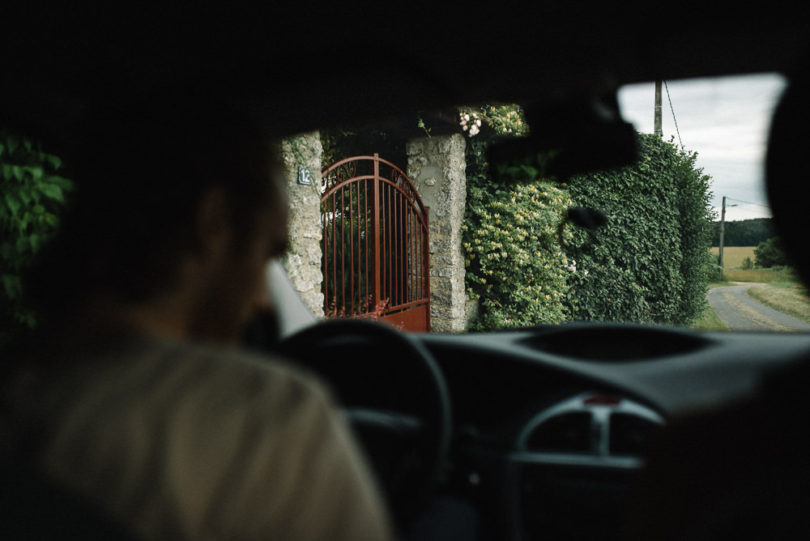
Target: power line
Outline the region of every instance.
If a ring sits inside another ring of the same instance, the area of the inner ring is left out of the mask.
[[[681,138],[676,117],[672,103],[670,93],[666,81],[663,80],[666,91],[675,127],[676,131],[682,151],[685,151]]]
[[[767,205],[762,204],[738,199],[731,197],[727,197],[727,199],[739,202],[754,205],[769,209],[771,208]]]

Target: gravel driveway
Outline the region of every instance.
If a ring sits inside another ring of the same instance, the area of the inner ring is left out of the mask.
[[[762,284],[754,283],[748,283],[741,285],[736,285],[711,288],[708,293],[708,302],[726,326],[733,331],[810,331],[810,324],[802,321],[766,306],[747,295],[747,290],[754,286]]]

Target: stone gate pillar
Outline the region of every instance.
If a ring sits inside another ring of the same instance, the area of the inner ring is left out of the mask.
[[[466,168],[465,153],[466,143],[463,135],[456,134],[449,136],[434,136],[408,141],[406,148],[408,158],[407,173],[418,191],[425,205],[429,207],[430,247],[431,330],[435,332],[462,332],[467,327],[465,281],[465,267],[461,241],[461,227],[464,217],[466,198]]]
[[[323,303],[321,262],[322,256],[321,244],[322,234],[320,204],[321,159],[323,150],[318,132],[314,132],[284,139],[281,145],[282,166],[289,199],[289,249],[282,262],[293,285],[300,295],[305,305],[318,317],[323,317]]]

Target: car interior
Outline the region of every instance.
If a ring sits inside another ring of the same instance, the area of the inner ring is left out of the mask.
[[[530,138],[499,148],[502,157],[540,148],[571,149],[555,173],[562,175],[623,165],[633,158],[615,95],[621,86],[633,83],[759,73],[783,73],[791,84],[806,76],[810,20],[799,6],[737,6],[733,9],[635,3],[583,7],[574,3],[485,3],[452,8],[423,1],[372,5],[299,3],[241,10],[229,7],[188,13],[172,7],[154,13],[134,6],[126,17],[80,8],[20,12],[7,17],[2,52],[1,122],[59,145],[89,103],[161,85],[218,92],[248,107],[282,138],[324,127],[385,122],[461,104],[512,102],[524,104],[533,129]],[[739,414],[753,411],[768,377],[802,366],[810,352],[810,335],[805,333],[707,332],[653,324],[579,322],[486,333],[405,333],[385,324],[346,318],[319,321],[302,303],[278,261],[268,268],[268,280],[278,311],[274,329],[259,321],[245,346],[281,354],[323,377],[335,392],[372,465],[399,530],[404,533],[438,499],[449,499],[472,511],[478,539],[624,539],[636,508],[636,488],[649,479],[646,464],[651,452],[675,452],[691,442],[671,443],[694,432],[675,430],[681,419],[713,419],[714,412],[750,402]],[[801,275],[810,276],[800,237],[808,224],[795,198],[802,188],[796,162],[769,170],[769,188],[778,226],[794,256]],[[668,516],[660,525],[690,521],[671,538],[714,539],[730,535],[741,513],[774,518],[776,503],[765,503],[709,522],[704,515]],[[753,439],[767,421],[733,417],[735,427]],[[9,514],[30,517],[18,507],[39,497],[15,498],[13,489],[27,483],[10,482],[3,501],[18,502]],[[755,461],[730,474],[744,480],[772,470]],[[656,486],[676,499],[692,498],[680,484]],[[776,447],[764,460],[778,462],[780,439],[771,437],[772,427],[760,434]],[[774,481],[777,487],[807,470],[804,462]],[[799,432],[807,428],[795,417],[778,425]],[[799,486],[785,492],[808,500]],[[708,517],[715,503],[705,498]],[[689,488],[703,490],[699,478]]]

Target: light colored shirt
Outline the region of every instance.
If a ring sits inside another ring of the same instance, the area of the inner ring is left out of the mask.
[[[39,431],[36,464],[46,474],[70,490],[90,498],[138,536],[148,539],[201,539],[390,540],[389,519],[374,481],[346,424],[336,412],[328,391],[315,379],[285,364],[243,352],[140,338],[78,358],[67,358],[17,385],[11,398],[17,425]]]

